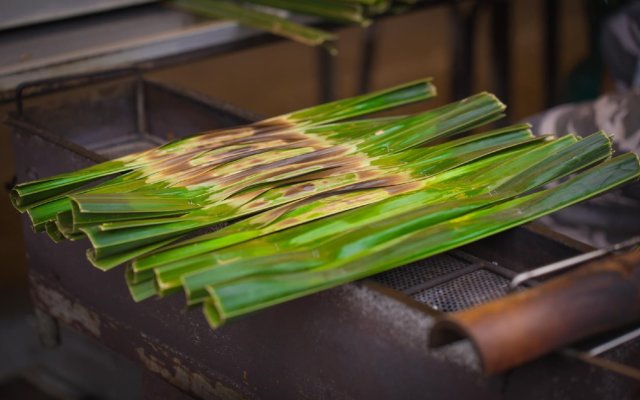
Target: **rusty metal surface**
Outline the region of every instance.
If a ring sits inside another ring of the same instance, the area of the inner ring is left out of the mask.
[[[461,335],[470,339],[481,356],[484,371],[488,374],[503,372],[566,345],[602,332],[623,327],[640,319],[640,250],[626,254],[594,262],[577,270],[563,275],[534,288],[513,294],[483,305],[448,315],[438,322],[431,333],[432,345],[441,345],[455,339]]]
[[[573,376],[594,375],[594,367],[561,358],[560,363],[569,363],[566,376],[556,381],[545,375],[557,361],[546,359],[533,371],[547,378],[542,383],[516,373],[487,378],[480,373],[475,355],[468,343],[450,345],[436,351],[428,350],[428,335],[438,313],[411,295],[369,280],[350,284],[273,307],[237,320],[213,332],[198,309],[186,310],[182,296],[177,295],[135,304],[130,297],[121,271],[103,272],[91,267],[84,256],[85,243],[79,242],[52,243],[48,237],[31,232],[25,220],[25,236],[32,293],[36,307],[61,322],[98,339],[101,343],[136,362],[140,367],[195,398],[362,399],[410,399],[430,396],[440,399],[491,399],[516,398],[535,389],[539,399],[564,399],[562,389]],[[176,137],[214,127],[244,122],[247,114],[233,112],[233,108],[157,83],[143,81],[144,107],[137,106],[136,95],[140,82],[125,79],[75,89],[55,95],[30,99],[23,115],[10,117],[19,181],[38,178],[91,165],[103,157],[76,141],[87,140],[83,133],[91,132],[94,140],[137,132],[142,125],[146,134],[166,138]],[[521,270],[580,251],[536,230],[520,228],[468,247],[451,257],[507,278]],[[611,381],[626,391],[628,384],[614,376]],[[586,384],[583,398],[595,398]],[[103,123],[105,116],[99,112],[108,112],[109,123]],[[67,110],[77,106],[81,112],[73,113]],[[597,377],[610,375],[597,369]],[[141,109],[146,123],[139,124]],[[430,287],[418,284],[422,291]],[[449,279],[456,279],[455,270]]]

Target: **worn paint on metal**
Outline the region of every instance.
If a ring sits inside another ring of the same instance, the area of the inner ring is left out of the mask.
[[[30,273],[32,293],[36,301],[45,306],[49,314],[70,326],[78,326],[96,337],[100,337],[101,333],[101,321],[98,315],[79,303],[71,300],[60,292],[50,288],[37,281],[40,280]]]
[[[203,399],[218,399],[241,400],[246,398],[233,389],[218,382],[211,382],[202,374],[198,372],[192,371],[177,358],[173,357],[159,357],[139,346],[136,351],[141,361],[147,369],[160,375],[168,382],[179,388],[195,395]]]

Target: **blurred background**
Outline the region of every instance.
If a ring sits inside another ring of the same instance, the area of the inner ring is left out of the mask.
[[[341,98],[427,76],[433,76],[439,95],[429,106],[440,105],[470,93],[486,90],[498,92],[508,104],[507,113],[510,121],[521,121],[562,103],[590,100],[618,88],[601,55],[601,28],[607,17],[620,9],[624,2],[585,0],[550,0],[470,1],[429,1],[401,14],[379,17],[370,28],[333,24],[327,28],[339,35],[336,56],[328,56],[325,50],[271,37],[263,42],[237,48],[229,46],[212,54],[207,53],[145,70],[145,77],[211,96],[262,116],[272,116],[334,98]],[[12,152],[9,126],[2,124],[0,128],[0,177],[4,190],[0,200],[0,347],[0,399],[75,398],[137,398],[141,394],[135,369],[127,369],[128,363],[113,353],[89,351],[90,340],[79,336],[54,350],[43,350],[38,340],[27,294],[26,263],[21,218],[8,202],[8,190],[15,182],[15,156]],[[20,81],[18,71],[38,61],[38,41],[47,44],[45,32],[49,29],[64,38],[65,26],[89,20],[109,26],[109,17],[119,13],[143,12],[148,3],[116,10],[104,9],[75,15],[0,27],[0,79],[3,96],[0,106],[0,117],[3,121],[16,107],[15,88]],[[38,15],[40,2],[1,1],[0,15]],[[46,57],[63,57],[66,49],[55,55],[55,42],[51,43]],[[45,62],[34,79],[48,78]],[[127,64],[103,65],[97,64],[94,69],[123,67]],[[425,106],[419,103],[405,111],[421,110]],[[115,375],[119,383],[113,387]]]

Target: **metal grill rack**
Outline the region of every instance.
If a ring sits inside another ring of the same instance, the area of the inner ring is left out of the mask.
[[[460,250],[455,250],[445,254],[438,255],[372,276],[371,280],[398,291],[435,310],[446,313],[460,311],[503,297],[514,291],[518,291],[536,284],[547,275],[558,271],[545,267],[519,274],[494,262],[488,262]],[[636,351],[640,343],[640,327],[633,326],[616,332],[607,333],[559,351],[560,355],[604,368],[633,379],[640,381],[640,369],[638,365],[620,364],[615,354]],[[562,269],[581,264],[577,262],[572,263],[567,259],[556,263]],[[607,249],[593,251],[594,256],[601,256],[607,253]],[[611,249],[616,250],[624,245],[614,245]],[[533,273],[525,282],[521,278]],[[574,257],[587,259],[587,254]]]
[[[422,303],[442,312],[453,312],[468,308],[506,295],[509,290],[509,278],[515,273],[494,263],[488,262],[461,251],[453,251],[446,254],[438,255],[398,268],[376,275],[370,279],[401,292]]]

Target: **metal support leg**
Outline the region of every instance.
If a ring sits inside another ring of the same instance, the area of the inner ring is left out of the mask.
[[[494,0],[491,5],[491,22],[492,48],[494,64],[492,69],[493,77],[494,92],[504,103],[509,104],[510,72],[510,28],[509,24],[510,0]]]
[[[557,50],[558,22],[559,24],[558,12],[560,0],[544,0],[545,29],[545,56],[546,96],[546,107],[549,108],[556,104],[557,100],[558,62]]]
[[[371,85],[374,61],[376,53],[376,48],[375,44],[378,30],[376,24],[372,24],[364,30],[364,36],[362,50],[362,56],[359,87],[359,93],[368,93],[371,89]]]
[[[323,103],[331,101],[334,99],[333,80],[333,73],[334,75],[333,66],[333,56],[323,48],[317,48],[318,55],[319,77],[319,86],[318,90],[319,96],[319,103]]]
[[[451,3],[452,16],[454,32],[453,31],[454,43],[453,66],[453,82],[452,84],[454,100],[469,96],[472,90],[473,58],[473,51],[474,33],[476,22],[476,18],[479,5],[476,1],[471,2],[459,1]]]

